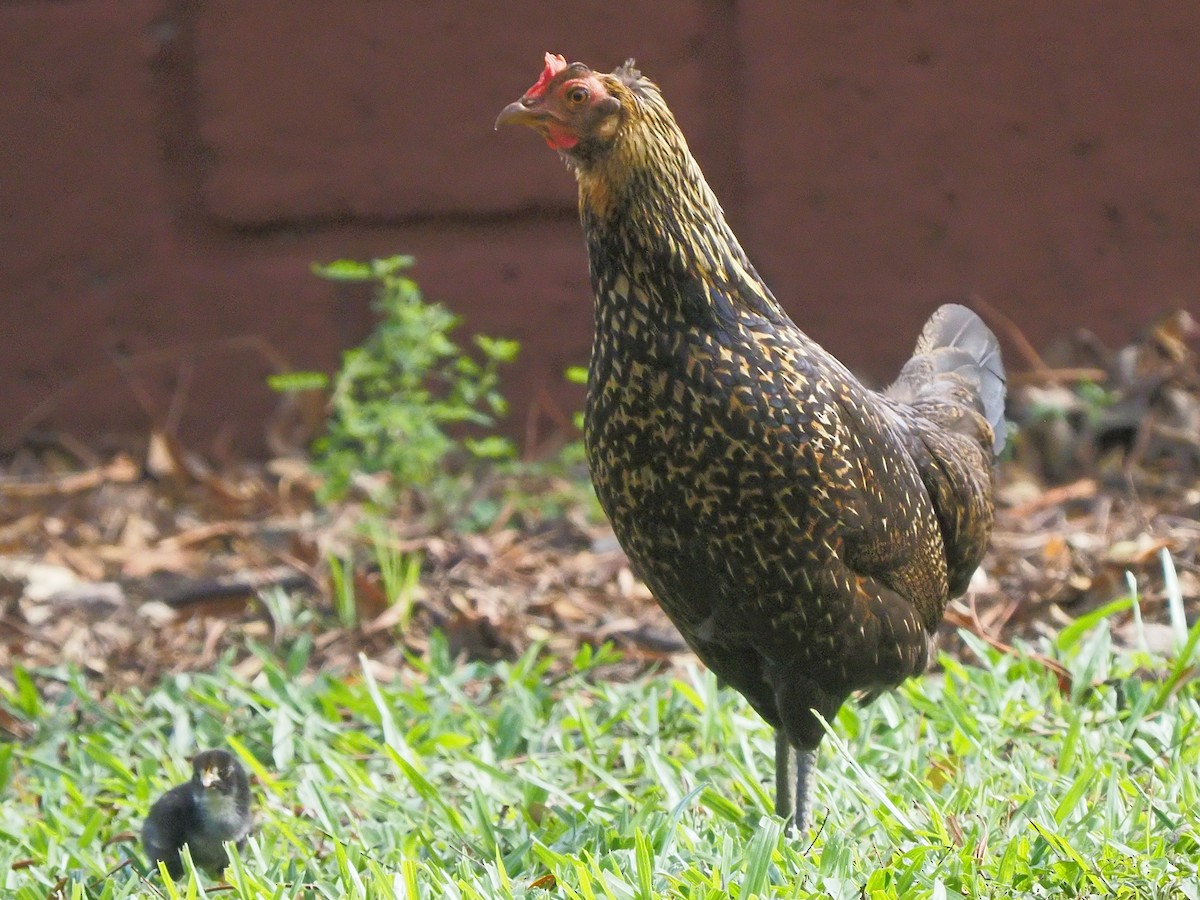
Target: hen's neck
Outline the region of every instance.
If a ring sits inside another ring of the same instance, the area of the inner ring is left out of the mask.
[[[732,317],[776,320],[786,317],[749,262],[669,111],[653,102],[645,103],[642,115],[629,126],[606,155],[578,168],[581,217],[588,245],[599,328],[626,327],[642,317],[662,327],[681,322],[694,326],[729,324]]]

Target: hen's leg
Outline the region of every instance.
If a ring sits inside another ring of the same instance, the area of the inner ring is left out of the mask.
[[[789,823],[795,823],[796,799],[793,792],[797,782],[793,781],[793,749],[783,729],[778,727],[775,731],[775,814]]]
[[[776,789],[775,814],[787,821],[789,831],[804,837],[810,824],[812,784],[816,766],[816,749],[794,750],[782,729],[776,729],[775,735],[776,741]]]
[[[796,773],[795,830],[801,837],[807,833],[810,825],[812,790],[813,779],[816,768],[816,749],[806,749],[796,751]]]

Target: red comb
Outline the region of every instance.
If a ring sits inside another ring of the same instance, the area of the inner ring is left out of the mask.
[[[524,93],[526,97],[538,97],[544,92],[548,84],[556,75],[568,66],[564,56],[547,52],[545,56],[545,67],[536,83]]]

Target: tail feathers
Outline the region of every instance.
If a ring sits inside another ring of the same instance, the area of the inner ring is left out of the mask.
[[[952,431],[979,430],[971,425],[974,416],[964,414],[972,410],[988,422],[992,432],[992,452],[998,454],[1005,444],[1004,410],[1005,396],[1005,374],[996,337],[974,312],[958,304],[946,304],[937,309],[926,324],[918,340],[913,357],[905,365],[896,381],[886,392],[893,399],[911,406]]]

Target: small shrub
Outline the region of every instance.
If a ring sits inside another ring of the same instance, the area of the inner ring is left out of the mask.
[[[406,255],[367,262],[343,261],[313,267],[318,275],[336,281],[373,283],[376,287],[374,306],[381,320],[363,344],[345,352],[339,372],[333,378],[327,431],[312,447],[316,467],[325,478],[325,497],[332,500],[344,495],[358,473],[384,474],[379,491],[392,496],[408,488],[425,489],[447,472],[448,456],[461,449],[465,458],[504,459],[515,454],[510,440],[485,431],[474,438],[458,428],[491,428],[507,409],[499,388],[499,366],[516,358],[518,342],[476,335],[473,340],[479,359],[465,352],[449,336],[461,320],[439,303],[425,302],[416,283],[404,274],[414,260]],[[310,372],[273,382],[281,390],[312,387]]]

